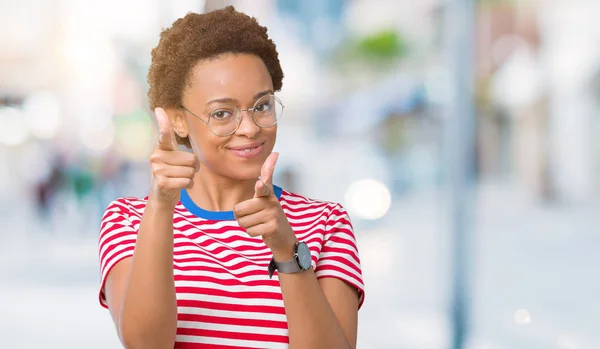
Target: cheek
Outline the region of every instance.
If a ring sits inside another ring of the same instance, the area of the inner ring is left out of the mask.
[[[274,126],[270,128],[264,129],[263,130],[264,134],[265,132],[265,137],[274,145],[275,142],[277,137],[277,125]]]
[[[189,136],[192,144],[193,150],[201,161],[214,160],[220,156],[224,150],[224,145],[228,142],[228,137],[218,137],[208,130],[201,130],[197,129],[190,129]]]

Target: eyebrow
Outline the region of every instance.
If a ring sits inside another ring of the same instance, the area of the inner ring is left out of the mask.
[[[239,102],[235,99],[231,98],[217,98],[219,99],[214,99],[209,101],[207,104],[208,105],[215,103],[232,103]],[[269,89],[269,90],[262,91],[254,95],[254,97],[253,97],[255,101],[262,97],[267,95],[274,94],[274,91]]]

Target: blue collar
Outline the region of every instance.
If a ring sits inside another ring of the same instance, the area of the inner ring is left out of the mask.
[[[235,220],[235,217],[233,211],[211,211],[203,209],[195,204],[188,194],[187,190],[183,189],[182,188],[180,200],[184,207],[191,213],[199,218],[203,218],[209,220]],[[274,193],[279,200],[282,194],[282,189],[274,184]]]

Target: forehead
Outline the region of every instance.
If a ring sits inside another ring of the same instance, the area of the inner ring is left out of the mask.
[[[272,79],[262,59],[254,55],[248,54],[226,54],[213,59],[201,61],[193,68],[189,86],[187,90],[189,94],[193,95],[194,99],[203,99],[207,101],[216,98],[231,98],[242,102],[253,98],[256,93],[267,90],[273,89]]]

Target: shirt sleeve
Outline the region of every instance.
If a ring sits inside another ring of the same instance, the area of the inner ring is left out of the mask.
[[[337,278],[351,285],[357,289],[359,293],[359,310],[364,301],[364,287],[362,274],[358,250],[352,224],[349,215],[340,204],[336,204],[331,211],[326,224],[323,245],[315,271],[317,279],[331,277]]]
[[[129,208],[126,200],[122,198],[111,203],[106,209],[102,219],[100,228],[99,245],[100,272],[101,280],[99,294],[99,299],[100,303],[103,307],[108,308],[104,290],[106,279],[113,267],[119,262],[126,258],[133,256],[137,235],[137,230],[130,221],[129,214]]]

